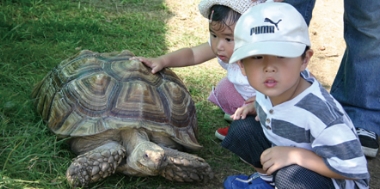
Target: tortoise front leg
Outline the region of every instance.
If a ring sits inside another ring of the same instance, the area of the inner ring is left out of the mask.
[[[215,176],[209,164],[203,159],[197,156],[172,149],[164,147],[161,147],[164,149],[166,157],[163,163],[159,174],[165,178],[169,180],[180,182],[201,182],[206,183]]]
[[[70,166],[67,170],[66,175],[68,181],[72,186],[77,187],[84,187],[91,183],[99,181],[115,173],[116,169],[126,154],[125,149],[123,146],[116,142],[109,142],[92,150],[80,155],[73,159],[73,161]]]

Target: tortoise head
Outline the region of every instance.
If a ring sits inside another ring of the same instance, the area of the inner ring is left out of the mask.
[[[164,162],[166,162],[166,158],[164,150],[158,145],[154,143],[147,141],[146,142],[142,142],[138,144],[129,156],[128,155],[127,163],[130,167],[143,174],[153,176],[158,175],[159,172],[161,167],[162,167]]]

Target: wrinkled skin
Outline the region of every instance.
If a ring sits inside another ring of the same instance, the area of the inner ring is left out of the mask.
[[[67,171],[66,175],[70,184],[75,187],[83,187],[87,186],[91,183],[97,182],[117,172],[134,176],[155,176],[159,175],[164,177],[169,180],[181,182],[205,182],[214,177],[211,168],[202,158],[170,148],[158,145],[147,140],[147,134],[140,131],[132,130],[134,131],[124,131],[120,133],[117,131],[108,131],[99,136],[94,136],[82,138],[76,138],[71,141],[71,147],[74,152],[80,153],[85,152],[74,159]],[[115,139],[121,141],[125,141],[124,146],[119,144]],[[89,146],[89,144],[96,144],[101,146]]]

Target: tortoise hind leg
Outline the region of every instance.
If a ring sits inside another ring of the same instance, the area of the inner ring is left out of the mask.
[[[77,187],[84,187],[91,183],[99,181],[115,173],[117,167],[125,156],[126,155],[124,147],[116,142],[110,142],[92,150],[80,155],[73,159],[73,161],[70,166],[67,170],[66,175],[68,181],[72,186]]]
[[[171,149],[170,148],[162,147],[165,151],[166,158],[164,163],[163,163],[160,171],[160,175],[169,180],[180,182],[203,182],[203,183],[207,182],[214,177],[212,170],[208,163],[203,159],[195,155],[190,154]]]

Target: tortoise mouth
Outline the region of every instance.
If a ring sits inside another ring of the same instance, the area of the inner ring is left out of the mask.
[[[140,172],[147,175],[152,176],[160,175],[158,174],[160,173],[162,166],[163,168],[165,163],[167,159],[168,158],[164,155],[161,155],[163,156],[159,159],[154,160],[148,159],[141,159],[135,162],[135,169]]]
[[[140,171],[148,175],[153,176],[158,175],[159,171],[157,168],[153,169],[150,168],[139,162],[138,161],[136,165],[140,168],[139,169]]]

